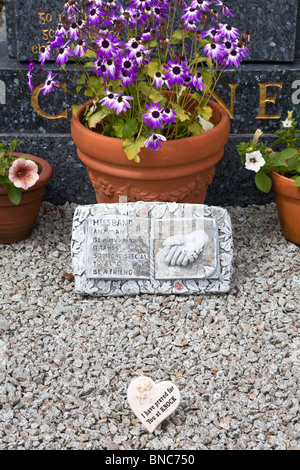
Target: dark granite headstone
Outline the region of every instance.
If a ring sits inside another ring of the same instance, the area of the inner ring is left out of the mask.
[[[277,0],[269,0],[265,2],[258,0],[227,0],[227,4],[234,11],[234,18],[228,17],[228,21],[241,31],[248,30],[251,36],[250,56],[247,60],[258,62],[290,62],[294,60],[295,54],[296,31],[298,0],[291,0],[284,2]],[[9,53],[11,57],[16,57],[20,60],[37,59],[40,47],[51,40],[54,34],[63,9],[63,0],[12,0],[7,4],[6,13],[7,17]],[[226,17],[222,17],[222,21],[226,22]]]

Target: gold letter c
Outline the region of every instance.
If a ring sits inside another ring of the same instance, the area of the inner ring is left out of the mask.
[[[35,111],[40,115],[45,118],[50,119],[68,118],[68,112],[66,108],[62,113],[54,115],[51,115],[42,110],[39,105],[38,101],[38,97],[42,87],[43,87],[44,83],[42,83],[34,88],[34,89],[31,96],[31,103]]]

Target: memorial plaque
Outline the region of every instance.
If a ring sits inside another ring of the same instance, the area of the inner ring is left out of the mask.
[[[229,291],[232,272],[232,238],[231,221],[228,213],[224,208],[203,205],[151,202],[139,202],[133,203],[101,204],[78,206],[74,215],[72,237],[72,261],[76,292],[99,296],[135,295],[145,293],[179,294],[220,293]]]

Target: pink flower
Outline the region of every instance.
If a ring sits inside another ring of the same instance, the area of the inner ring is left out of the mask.
[[[15,160],[13,164],[9,170],[9,179],[13,182],[15,187],[20,188],[26,190],[35,184],[39,178],[38,171],[38,167],[36,163],[31,160],[26,159],[22,158],[18,158],[20,159]]]

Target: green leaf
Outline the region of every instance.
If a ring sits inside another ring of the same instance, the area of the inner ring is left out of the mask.
[[[180,105],[176,103],[172,103],[172,107],[175,112],[176,112],[177,116],[180,121],[184,121],[190,118],[189,117],[189,116],[185,111]]]
[[[195,136],[196,135],[202,134],[204,132],[203,127],[196,121],[192,123],[188,126],[188,130],[192,133],[191,134]]]
[[[280,152],[273,152],[275,153],[271,153],[268,158],[269,164],[274,167],[280,167],[284,166],[287,167],[286,159],[283,155],[283,158]]]
[[[13,204],[17,205],[20,203],[21,199],[22,193],[20,188],[17,188],[14,186],[8,190],[8,197]]]
[[[123,149],[128,159],[136,161],[137,163],[140,161],[139,152],[144,145],[146,140],[146,138],[144,137],[140,137],[134,142],[130,140],[124,140],[123,145]]]
[[[89,128],[95,128],[97,124],[101,122],[104,118],[112,112],[107,106],[103,106],[102,108],[90,116],[87,120]]]
[[[89,48],[85,54],[86,57],[91,58],[96,58],[97,56],[96,52],[90,49]]]
[[[295,185],[296,187],[300,187],[300,176],[298,176],[295,180],[294,186]]]
[[[85,84],[86,80],[86,77],[83,73],[78,80],[77,78],[77,84],[80,85]]]
[[[113,128],[111,124],[109,124],[111,123],[107,124],[104,128],[102,132],[102,135],[111,137],[115,137],[114,133],[113,132]]]
[[[79,105],[72,105],[72,112],[76,117],[79,107]]]
[[[207,91],[211,88],[212,84],[212,78],[211,73],[207,70],[203,70],[201,73],[204,82],[205,90]]]
[[[89,61],[85,63],[84,66],[86,68],[93,68],[94,64],[94,62],[93,61]]]
[[[148,84],[148,83],[144,81],[140,81],[138,85],[140,93],[145,96],[147,97],[149,95],[151,88]]]
[[[296,156],[295,158],[291,158],[288,160],[287,161],[287,165],[290,171],[291,170],[295,170],[298,166],[298,157]]]
[[[157,40],[155,39],[153,40],[151,40],[149,45],[150,49],[152,47],[157,47],[158,45]]]
[[[287,148],[281,152],[281,157],[285,160],[287,160],[293,157],[297,154],[297,149],[291,148]]]
[[[170,44],[177,44],[184,39],[184,35],[182,31],[178,30],[175,30],[171,36],[170,40]]]
[[[271,189],[272,185],[272,181],[270,177],[262,170],[260,170],[256,173],[255,178],[255,183],[258,188],[263,192],[268,193]]]
[[[155,73],[159,71],[160,67],[160,65],[158,61],[156,60],[152,60],[147,66],[146,68],[147,74],[153,78]]]
[[[114,131],[115,129],[116,136],[122,139],[130,139],[137,133],[138,127],[138,123],[136,119],[135,118],[131,118],[125,121],[122,119],[118,119],[114,125],[113,124]]]
[[[98,95],[103,89],[103,82],[104,84],[102,77],[91,76],[88,82],[88,87],[86,91],[84,93],[85,96],[89,96],[93,97],[98,96]]]
[[[149,97],[155,104],[158,103],[159,103],[163,106],[167,100],[164,96],[164,95],[159,92],[158,90],[154,89],[153,89],[150,94]]]
[[[209,121],[211,119],[212,115],[212,108],[209,106],[199,106],[197,109],[198,114],[199,114],[207,121]]]

